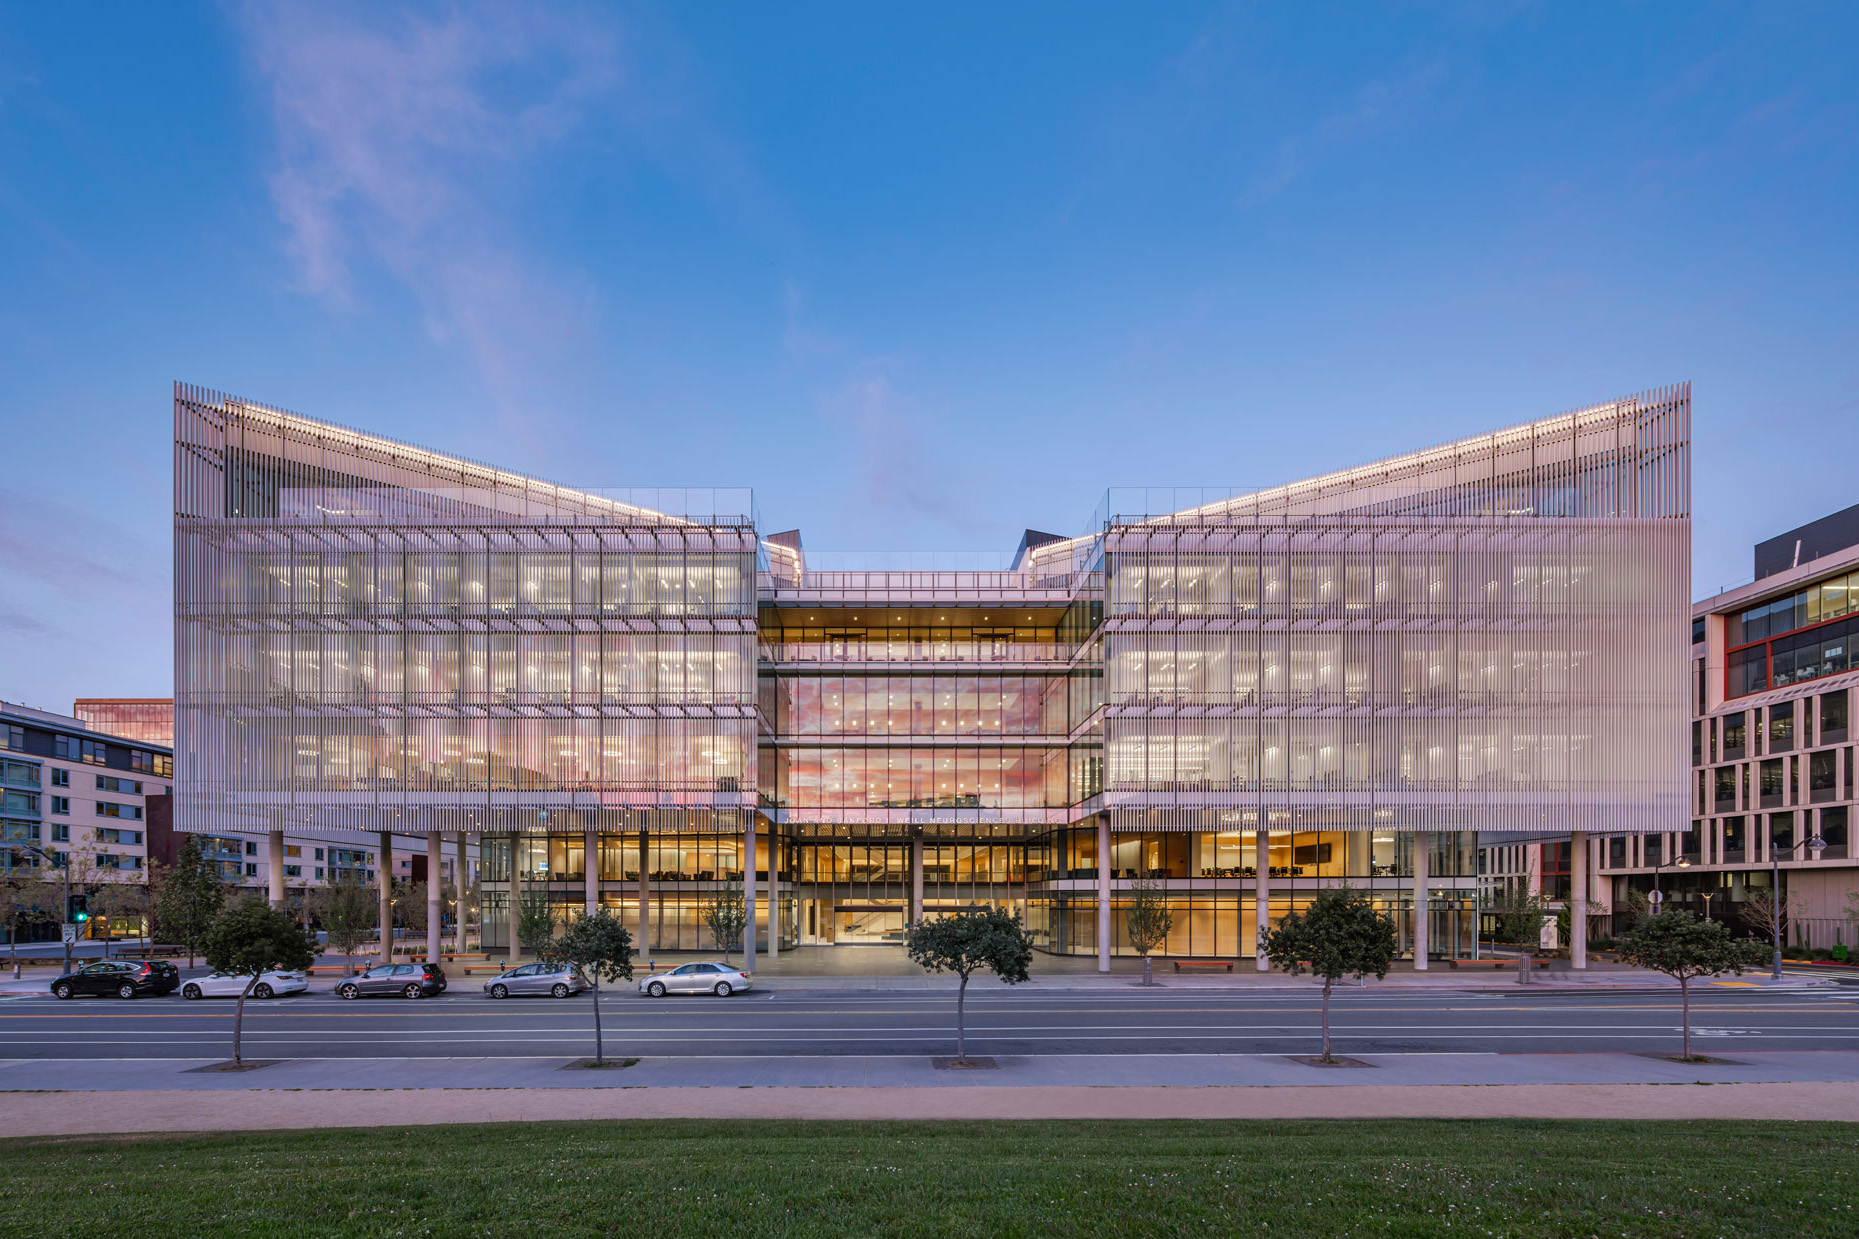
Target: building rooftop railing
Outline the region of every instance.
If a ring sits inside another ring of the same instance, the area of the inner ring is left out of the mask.
[[[827,663],[970,663],[1067,662],[1078,650],[1075,644],[972,641],[850,641],[817,643],[765,643],[759,646],[759,657],[764,663],[785,664]]]

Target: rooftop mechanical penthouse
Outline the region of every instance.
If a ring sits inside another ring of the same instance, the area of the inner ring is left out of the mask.
[[[1649,832],[1674,829],[1688,814],[1689,386],[1666,388],[1261,493],[1110,492],[1080,537],[1029,533],[1003,571],[856,570],[810,563],[798,531],[763,533],[748,491],[618,492],[571,489],[184,385],[175,397],[176,825],[205,833],[333,831],[379,847],[379,833],[482,841],[485,946],[507,945],[513,899],[540,889],[566,914],[605,905],[625,915],[649,950],[702,949],[699,904],[724,886],[746,887],[760,949],[897,942],[906,919],[984,903],[1019,910],[1048,952],[1122,954],[1121,903],[1135,880],[1160,880],[1178,915],[1167,955],[1256,958],[1257,925],[1344,880],[1368,889],[1394,913],[1417,964],[1474,950],[1477,832]]]

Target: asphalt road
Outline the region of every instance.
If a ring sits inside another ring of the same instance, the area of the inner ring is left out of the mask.
[[[1278,1053],[1307,1051],[1318,1034],[1320,1009],[1316,992],[1110,989],[1012,993],[986,978],[973,986],[967,1003],[970,1052],[996,1055]],[[953,1048],[954,998],[947,992],[839,992],[794,990],[647,1000],[624,991],[605,994],[601,1011],[610,1049],[642,1055],[866,1055],[947,1053]],[[1458,991],[1358,993],[1344,989],[1332,1001],[1332,1032],[1338,1052],[1666,1052],[1673,1048],[1679,1027],[1679,995],[1662,991],[1522,994]],[[463,982],[439,998],[339,1000],[325,992],[246,1004],[246,1053],[287,1057],[573,1056],[591,1048],[590,998],[487,1000],[476,982]],[[177,996],[133,1000],[17,997],[0,1001],[0,1059],[194,1059],[223,1052],[234,1012],[231,1000],[186,1001]],[[1803,991],[1743,990],[1704,985],[1693,1000],[1693,1031],[1702,1051],[1859,1050],[1859,988],[1835,987]]]

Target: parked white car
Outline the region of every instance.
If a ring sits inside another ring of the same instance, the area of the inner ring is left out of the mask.
[[[748,990],[753,980],[747,973],[720,962],[701,962],[682,965],[666,973],[648,976],[638,983],[638,990],[642,995],[656,998],[678,993],[704,993],[722,997]]]
[[[206,976],[189,980],[183,983],[181,990],[183,997],[190,1000],[212,997],[238,997],[251,979],[250,973],[215,972]],[[266,999],[280,995],[306,992],[308,988],[307,976],[304,972],[288,971],[268,971],[260,975],[252,990],[252,997]]]

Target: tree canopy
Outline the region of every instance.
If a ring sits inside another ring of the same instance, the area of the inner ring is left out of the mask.
[[[217,866],[204,855],[197,835],[187,834],[182,837],[173,863],[159,868],[153,876],[153,919],[158,932],[179,942],[187,948],[190,967],[202,940],[225,904],[228,892]]]
[[[312,888],[307,901],[309,913],[319,922],[331,948],[344,954],[346,966],[356,950],[372,937],[378,917],[378,901],[376,889],[362,882],[351,874],[346,874],[327,886]]]
[[[1323,1062],[1332,1062],[1329,1026],[1329,1001],[1333,982],[1347,976],[1384,978],[1398,950],[1398,936],[1392,919],[1375,908],[1367,893],[1345,886],[1321,891],[1303,911],[1290,914],[1266,935],[1266,952],[1272,965],[1294,976],[1307,969],[1323,979],[1322,1018]]]
[[[531,886],[524,886],[517,900],[515,923],[516,937],[520,952],[542,958],[554,935],[559,919],[546,890]]]
[[[602,982],[625,981],[633,976],[631,935],[619,918],[604,908],[592,914],[573,919],[559,936],[553,936],[543,943],[538,953],[545,963],[573,965],[581,969],[594,983],[593,1001],[596,1037],[596,1063],[604,1062],[604,1041],[601,1024],[599,996]]]
[[[724,890],[707,899],[701,907],[701,918],[711,932],[716,948],[724,953],[727,961],[735,948],[742,945],[747,925],[746,898],[740,890]],[[753,961],[747,963],[752,968]]]
[[[249,975],[235,1010],[233,1034],[233,1064],[242,1065],[242,1019],[245,1000],[256,984],[261,973],[270,970],[300,971],[309,968],[320,948],[312,936],[300,926],[287,910],[273,907],[261,899],[249,898],[226,907],[210,926],[200,945],[208,965],[218,971]]]
[[[1656,913],[1633,926],[1618,941],[1618,957],[1625,963],[1661,972],[1680,981],[1684,1057],[1690,1060],[1689,983],[1693,979],[1743,971],[1764,964],[1768,950],[1761,943],[1733,938],[1728,927],[1721,922],[1702,920],[1684,909]]]
[[[959,978],[957,1012],[957,1062],[965,1062],[965,990],[971,975],[982,968],[993,972],[1007,985],[1028,981],[1032,952],[1031,941],[1018,916],[993,907],[963,910],[934,919],[914,922],[906,927],[905,946],[908,957],[931,972],[954,972]]]
[[[1168,903],[1165,891],[1160,882],[1145,878],[1134,881],[1129,888],[1129,898],[1124,911],[1124,927],[1127,938],[1142,960],[1144,985],[1152,984],[1150,952],[1165,943],[1174,926],[1174,914]]]

